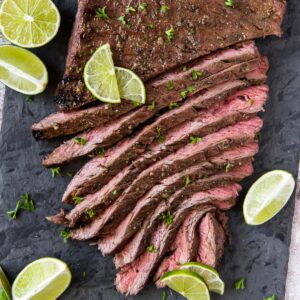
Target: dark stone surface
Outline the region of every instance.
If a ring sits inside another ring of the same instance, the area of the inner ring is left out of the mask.
[[[60,141],[42,142],[35,143],[29,130],[30,125],[55,110],[52,100],[55,87],[62,73],[66,51],[66,45],[70,32],[75,10],[74,1],[57,1],[62,15],[62,25],[59,35],[49,45],[35,51],[45,62],[49,70],[50,84],[47,91],[30,103],[26,102],[26,97],[10,90],[6,91],[4,114],[0,148],[0,242],[0,262],[12,280],[26,264],[38,258],[46,256],[53,256],[68,262],[73,274],[72,285],[60,299],[112,300],[125,298],[114,289],[114,280],[115,270],[111,258],[103,258],[95,248],[89,247],[86,243],[72,242],[65,244],[59,236],[60,228],[46,221],[45,216],[55,213],[61,206],[60,198],[69,180],[68,176],[52,178],[50,171],[42,168],[41,158]],[[284,26],[284,39],[270,38],[259,42],[260,48],[264,54],[268,55],[271,65],[269,80],[271,95],[264,116],[265,124],[261,139],[261,150],[255,161],[255,174],[245,184],[244,193],[252,182],[266,171],[278,168],[288,170],[296,176],[299,155],[300,133],[300,107],[299,103],[300,87],[300,23],[300,2],[292,0],[289,5]],[[253,228],[244,223],[240,205],[230,212],[231,218],[232,241],[226,252],[220,271],[227,285],[225,297],[211,297],[215,299],[233,300],[248,299],[259,300],[268,295],[276,294],[279,300],[284,300],[284,295],[291,227],[294,204],[294,197],[282,212],[266,225]],[[37,209],[35,213],[21,213],[16,221],[7,220],[6,211],[14,208],[20,194],[30,193],[36,203]],[[161,291],[149,286],[139,296],[128,299],[161,299]],[[234,280],[244,276],[247,281],[247,289],[242,292],[235,291],[232,287]],[[180,297],[168,291],[168,299],[176,299]]]

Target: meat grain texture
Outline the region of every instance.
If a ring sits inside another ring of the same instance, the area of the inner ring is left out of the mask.
[[[116,283],[117,290],[126,295],[136,295],[152,279],[158,287],[163,287],[159,279],[164,272],[177,268],[178,264],[194,260],[216,267],[222,258],[228,234],[226,211],[236,204],[241,186],[237,183],[253,173],[252,161],[258,150],[257,136],[263,125],[262,119],[256,114],[263,111],[269,92],[265,83],[269,66],[267,58],[261,56],[252,39],[273,35],[281,36],[281,24],[286,4],[284,0],[248,1],[236,1],[234,8],[227,7],[222,0],[212,0],[208,6],[205,0],[177,1],[166,0],[163,4],[170,8],[163,11],[158,1],[145,1],[146,6],[139,7],[140,1],[84,0],[78,2],[78,10],[69,49],[64,77],[58,86],[55,101],[61,111],[47,117],[32,126],[33,135],[37,138],[46,139],[62,136],[75,135],[86,143],[78,144],[73,136],[44,159],[43,166],[52,167],[86,156],[93,156],[74,176],[63,195],[63,201],[74,206],[70,211],[62,210],[56,215],[47,218],[52,222],[69,227],[71,240],[91,240],[104,255],[114,255],[114,262],[118,271]],[[145,82],[148,97],[146,105],[136,107],[126,100],[116,105],[98,103],[85,88],[82,75],[84,66],[95,50],[105,43],[110,43],[115,64],[135,71]],[[96,9],[106,7],[107,18],[96,17]],[[128,5],[135,8],[135,12],[124,14]],[[125,19],[124,23],[117,19],[122,15]],[[173,32],[170,37],[165,32]],[[170,81],[173,88],[168,88]]]

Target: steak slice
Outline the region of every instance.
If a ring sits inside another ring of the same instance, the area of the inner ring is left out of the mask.
[[[103,149],[112,145],[126,135],[129,134],[132,129],[139,124],[134,116],[139,112],[131,113],[131,116],[126,115],[122,119],[118,120],[118,125],[116,129],[114,125],[116,122],[111,126],[107,125],[100,128],[96,128],[78,136],[86,141],[86,145],[80,145],[73,139],[71,139],[62,144],[43,160],[43,165],[46,167],[52,167],[96,152],[97,149]],[[154,140],[157,134],[156,128],[163,128],[164,132],[182,122],[196,118],[199,112],[195,109],[194,102],[200,98],[196,96],[185,102],[181,107],[180,107],[164,114],[155,120],[152,124],[147,126],[137,134],[135,145],[139,145],[141,151]],[[232,84],[231,89],[225,92],[230,96],[230,92],[240,89],[243,86],[249,85],[249,81],[245,80],[243,81],[234,81],[220,86],[220,88],[224,87],[228,88]],[[213,102],[219,101],[224,94],[224,91],[219,97],[209,98],[204,101],[202,101],[203,105]],[[268,88],[266,86],[260,93],[267,93]],[[205,93],[207,98],[210,94]],[[248,89],[244,92],[247,93]],[[219,91],[221,94],[222,90]]]
[[[147,216],[139,230],[126,246],[119,252],[115,256],[114,261],[117,268],[119,268],[131,262],[143,252],[147,246],[151,235],[156,228],[161,219],[161,215],[169,211],[171,212],[175,210],[177,206],[182,200],[182,192],[179,191],[165,201],[160,203],[153,213]],[[253,157],[258,150],[257,144],[248,144],[250,145],[241,146],[231,150],[226,151],[218,156],[211,158],[210,162],[217,165],[223,166],[228,164],[233,166],[237,165],[241,162],[245,163],[248,157]],[[172,183],[182,183],[182,177],[187,175],[190,176],[190,180],[193,182],[202,177],[201,165],[199,165],[182,172],[182,174],[177,174],[164,180],[162,184],[172,187]],[[244,176],[250,175],[252,167],[246,166],[246,170],[239,175],[232,175],[232,170],[227,174],[233,178],[239,176],[241,178]]]
[[[208,213],[202,220],[199,226],[200,244],[198,250],[197,257],[197,261],[211,266],[215,268],[218,264],[223,256],[224,252],[224,245],[226,241],[226,232],[224,228],[216,218],[214,214]]]
[[[184,200],[174,215],[172,224],[168,225],[169,224],[162,223],[152,235],[150,243],[155,250],[155,252],[145,252],[130,264],[123,267],[118,273],[116,279],[116,287],[118,291],[126,295],[135,295],[140,292],[154,273],[159,264],[173,242],[181,225],[192,210],[199,207],[204,211],[210,210],[212,206],[208,204],[212,202],[222,202],[231,201],[236,198],[241,188],[238,184],[233,184],[226,187],[212,189],[206,192],[200,192],[195,194],[189,198]]]
[[[134,114],[128,114],[138,121],[152,116],[162,108],[169,105],[170,102],[181,101],[180,92],[189,86],[193,86],[194,90],[193,93],[222,81],[228,77],[233,77],[240,73],[244,75],[246,71],[254,70],[257,65],[256,59],[260,59],[260,55],[253,42],[238,45],[234,48],[221,51],[200,59],[188,67],[190,68],[183,72],[181,67],[174,70],[147,83],[145,87],[147,92],[148,104],[155,100],[155,108],[149,109],[146,105],[136,109],[129,101],[119,104],[104,104],[74,112],[61,112],[55,113],[47,117],[38,123],[33,125],[32,130],[35,137],[42,138],[52,138],[61,135],[67,135],[77,133],[90,128],[98,127],[108,122],[113,124],[108,126],[118,129],[118,119],[123,115],[134,110]],[[197,80],[193,80],[193,71],[197,71],[202,72]],[[172,82],[174,87],[168,90],[168,82]]]
[[[138,199],[155,185],[165,178],[203,161],[231,147],[251,142],[260,130],[262,126],[262,120],[256,117],[247,121],[243,121],[231,126],[224,128],[217,132],[203,138],[203,142],[195,144],[189,144],[181,148],[176,152],[159,161],[139,174],[139,175],[117,200],[102,213],[95,218],[91,223],[84,227],[71,232],[72,239],[89,239],[100,235],[104,235],[108,233],[114,228],[116,228],[123,219],[135,205]]]
[[[147,144],[155,138],[157,139],[157,130],[160,129],[160,136],[168,132],[165,144],[158,143],[150,146],[149,151],[145,154],[135,163],[134,167],[142,170],[160,157],[165,156],[189,141],[191,135],[203,136],[219,129],[225,126],[246,118],[261,110],[267,98],[268,90],[267,86],[251,87],[238,93],[226,102],[219,104],[218,103],[210,110],[199,112],[205,102],[215,101],[220,99],[214,92],[210,93],[209,92],[198,98],[192,99],[186,104],[190,107],[188,112],[192,114],[191,117],[197,115],[196,119],[181,124],[174,128],[170,132],[166,131],[174,119],[170,119],[172,112],[165,118],[164,116],[160,118],[152,125],[145,127],[142,132],[133,138],[129,138],[108,151],[105,157],[98,157],[93,159],[89,162],[77,173],[68,186],[63,196],[63,202],[72,203],[72,198],[77,195],[83,196],[89,193],[93,193],[107,183],[120,170],[125,167],[131,162],[145,152]],[[220,86],[223,88],[218,96],[224,95],[223,89],[227,90],[228,86]],[[179,113],[184,110],[185,105],[179,109]],[[172,137],[174,131],[179,134]],[[231,113],[229,108],[234,108]],[[178,115],[174,112],[174,118]],[[166,125],[166,129],[162,125]]]
[[[205,214],[205,212],[200,210],[195,209],[189,214],[181,226],[179,230],[173,243],[168,251],[168,256],[163,260],[155,274],[154,280],[159,288],[164,286],[159,280],[164,273],[173,270],[178,269],[180,264],[195,261],[197,257],[197,251],[199,246],[199,242],[198,227],[199,223]]]
[[[158,289],[166,286],[159,280],[164,273],[179,268],[179,265],[193,261],[197,261],[211,266],[215,268],[217,264],[223,256],[226,239],[226,235],[222,225],[218,221],[216,214],[212,212],[208,212],[202,220],[203,214],[196,210],[194,210],[187,218],[181,227],[171,248],[170,255],[163,260],[158,269],[154,277],[154,280]],[[204,260],[201,260],[199,256],[197,258],[198,248],[201,253]],[[201,219],[201,223],[199,223]]]
[[[124,169],[106,185],[100,190],[94,194],[91,194],[84,198],[84,200],[75,206],[68,214],[64,213],[60,213],[56,216],[48,217],[49,221],[59,224],[67,224],[68,227],[74,227],[76,224],[84,222],[87,211],[91,209],[99,212],[114,201],[118,197],[119,191],[124,190],[131,182],[131,173],[128,171],[129,167]],[[258,151],[258,144],[248,144],[250,145],[241,146],[224,152],[217,156],[212,158],[208,161],[192,167],[169,178],[164,179],[160,184],[165,185],[167,194],[171,194],[171,190],[177,188],[183,184],[182,179],[183,178],[188,175],[193,181],[202,177],[200,176],[207,176],[216,170],[224,167],[228,164],[233,166],[244,163],[247,160],[255,155]]]
[[[162,201],[167,201],[170,196],[177,190],[176,194],[178,198],[182,193],[186,197],[195,192],[208,190],[214,187],[225,185],[231,182],[238,182],[253,173],[253,169],[251,161],[250,159],[246,164],[235,168],[230,172],[224,170],[207,178],[200,173],[201,169],[193,167],[181,173],[181,177],[175,176],[172,177],[176,180],[168,186],[162,184],[154,186],[150,191],[139,200],[134,208],[120,224],[118,227],[103,238],[98,241],[98,248],[102,253],[104,255],[111,255],[119,251],[138,230],[140,230],[146,217],[149,216]],[[186,177],[193,182],[185,187],[185,185]],[[198,175],[201,179],[197,180]]]
[[[99,0],[80,0],[78,4],[78,10],[69,49],[64,77],[58,87],[55,101],[61,109],[73,109],[95,100],[85,87],[82,76],[84,66],[94,51],[101,45],[107,43],[111,46],[115,65],[131,69],[139,75],[144,81],[153,78],[170,69],[182,65],[218,49],[230,46],[239,42],[269,35],[281,35],[280,27],[286,4],[284,0],[268,0],[263,2],[258,0],[247,2],[242,1],[236,4],[234,9],[226,7],[223,0],[215,0],[208,5],[206,1],[202,0],[183,1],[179,3],[169,0],[163,3],[171,8],[167,13],[161,13],[161,4],[156,1],[147,1],[147,9],[141,10],[129,0],[120,2]],[[126,21],[129,25],[125,26],[118,19],[121,15],[125,16],[126,8],[131,5],[135,6],[136,12],[131,14],[126,14]],[[110,19],[96,18],[96,10],[105,6]],[[174,34],[170,43],[166,39],[166,33],[167,29],[174,29]],[[148,25],[155,24],[155,28]]]

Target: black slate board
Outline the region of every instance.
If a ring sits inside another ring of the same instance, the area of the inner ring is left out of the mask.
[[[0,145],[0,243],[0,262],[12,280],[27,263],[44,256],[53,256],[68,262],[73,274],[72,285],[60,299],[75,299],[104,300],[125,299],[114,288],[115,270],[111,258],[103,258],[95,248],[89,247],[86,243],[70,242],[65,245],[59,235],[60,228],[46,221],[45,216],[55,213],[61,207],[60,198],[69,180],[68,176],[51,178],[51,172],[41,167],[41,158],[61,141],[41,142],[35,143],[29,129],[31,124],[55,110],[52,100],[55,87],[61,76],[65,59],[67,43],[70,34],[75,12],[75,0],[56,1],[61,12],[63,20],[59,35],[49,45],[35,51],[47,65],[50,77],[50,85],[42,96],[35,97],[33,102],[26,102],[26,97],[7,89],[5,96],[4,118],[2,127]],[[288,170],[296,176],[299,155],[300,137],[300,107],[298,98],[300,94],[300,22],[300,1],[290,0],[284,24],[284,37],[280,39],[273,37],[258,42],[261,51],[269,57],[271,65],[269,76],[269,84],[271,88],[270,100],[266,108],[267,113],[263,115],[265,123],[261,139],[261,150],[255,161],[255,174],[244,185],[246,191],[250,184],[264,172],[276,168]],[[276,294],[278,300],[284,300],[285,285],[294,201],[294,197],[282,212],[268,224],[253,228],[244,224],[240,205],[230,212],[232,236],[232,242],[228,247],[220,271],[227,285],[225,297],[212,296],[213,299],[235,300],[246,299],[260,300],[269,295]],[[22,213],[16,221],[7,220],[6,211],[14,208],[19,195],[28,192],[36,202],[37,210],[34,214]],[[139,296],[127,299],[161,299],[161,291],[149,285]],[[237,292],[232,287],[234,281],[241,277],[247,278],[247,287],[245,291]],[[182,299],[177,295],[168,291],[168,299]]]

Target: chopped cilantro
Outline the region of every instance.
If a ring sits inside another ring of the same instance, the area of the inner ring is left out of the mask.
[[[197,80],[205,74],[201,71],[193,70],[192,71],[192,78],[195,82]]]
[[[168,81],[167,86],[167,88],[169,91],[174,89],[174,82],[172,81]]]
[[[147,7],[148,6],[147,3],[141,3],[139,6],[140,11],[141,10],[145,10]]]
[[[23,205],[22,203],[21,208],[29,212],[31,212],[35,211],[35,206],[33,201],[30,197],[28,193],[24,194],[26,195],[20,195],[20,197],[23,202]]]
[[[124,26],[129,27],[130,27],[130,25],[126,19],[124,15],[120,16],[118,19]]]
[[[84,199],[84,197],[76,196],[74,196],[73,199],[75,205],[76,205],[83,201]]]
[[[245,288],[245,280],[244,278],[240,278],[240,279],[236,281],[234,285],[236,290],[244,290]]]
[[[136,12],[135,11],[137,10],[131,6],[128,6],[126,9],[126,13]]]
[[[94,218],[96,214],[96,211],[92,209],[89,209],[87,212],[88,215],[90,219]]]
[[[234,0],[225,0],[225,5],[228,7],[234,8]]]
[[[160,11],[162,12],[160,13],[165,13],[169,11],[170,9],[170,7],[166,5],[162,5]]]
[[[68,243],[67,242],[70,237],[70,231],[66,230],[62,230],[61,232],[60,230],[60,237],[62,237],[64,241],[64,243]]]
[[[77,138],[74,138],[74,142],[80,145],[86,145],[88,141],[87,139],[79,137],[75,137]]]
[[[16,219],[19,211],[21,207],[21,203],[20,199],[17,203],[17,204],[14,210],[10,211],[7,212],[8,217],[12,219]]]
[[[154,29],[155,27],[155,25],[153,24],[148,24],[148,26],[150,29]]]
[[[166,212],[168,213],[161,213],[161,216],[160,217],[165,224],[170,225],[173,223],[174,216],[172,215],[170,211]]]
[[[180,92],[180,95],[183,100],[187,98],[189,94],[195,91],[195,88],[191,86],[188,87],[184,90]]]
[[[105,20],[109,19],[109,17],[106,12],[106,7],[102,7],[104,8],[98,8],[96,11],[96,17],[98,18],[105,19]]]
[[[263,299],[264,300],[276,300],[276,296],[274,295],[271,296]]]
[[[155,253],[157,251],[154,245],[152,244],[147,247],[147,251],[151,253]]]
[[[51,171],[52,177],[56,177],[56,176],[60,175],[61,169],[60,167],[55,167],[57,168],[51,168]]]
[[[162,133],[161,131],[163,130],[159,127],[156,128],[157,136],[158,140],[162,143],[166,142],[165,141],[165,137]]]
[[[99,148],[101,149],[97,149],[95,152],[96,155],[99,156],[103,157],[105,154],[105,149],[103,148]]]
[[[151,111],[155,109],[156,104],[155,101],[152,101],[151,104],[148,105],[148,109]]]
[[[202,141],[203,139],[200,137],[194,136],[190,136],[190,143],[194,144],[198,144],[197,143]]]
[[[173,27],[170,28],[165,31],[166,39],[167,42],[171,42],[171,41],[174,37],[175,31]]]
[[[225,172],[228,173],[229,173],[230,169],[234,166],[228,162],[225,166]]]
[[[185,185],[186,187],[190,185],[192,181],[191,182],[190,176],[186,175],[188,176],[185,176]]]
[[[171,102],[168,107],[169,109],[170,110],[176,108],[178,108],[180,106],[179,103],[175,102]]]

